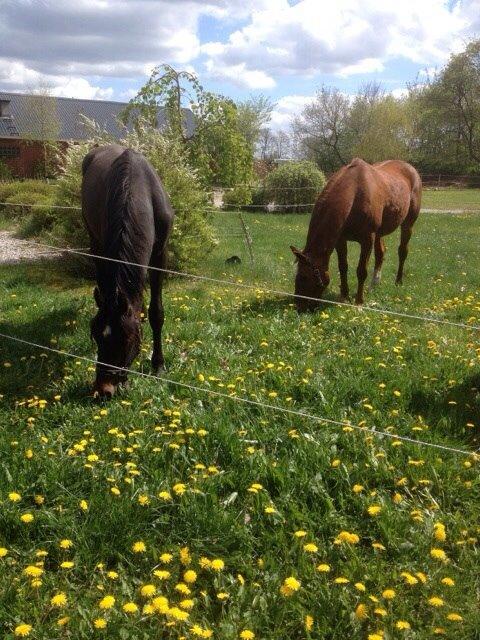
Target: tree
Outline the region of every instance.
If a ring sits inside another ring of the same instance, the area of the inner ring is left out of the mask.
[[[330,88],[323,86],[318,92],[313,102],[305,106],[300,116],[295,118],[292,125],[295,136],[299,145],[303,150],[306,157],[316,161],[324,170],[329,171],[335,170],[339,166],[345,164],[349,156],[348,143],[348,121],[350,109],[350,100],[336,88]]]
[[[263,128],[260,132],[259,139],[257,145],[257,151],[258,157],[268,165],[272,164],[278,159],[291,157],[291,137],[287,132],[282,130],[278,131],[274,131],[268,128]]]
[[[143,121],[154,127],[158,125],[158,111],[160,107],[164,110],[166,122],[163,131],[164,135],[178,141],[183,145],[192,167],[197,170],[200,179],[205,186],[233,186],[234,184],[251,182],[253,167],[253,151],[239,128],[237,107],[232,100],[205,90],[198,80],[196,76],[186,71],[177,71],[168,65],[162,65],[153,70],[150,78],[128,105],[122,116],[124,123],[132,123],[136,126]],[[189,133],[186,126],[186,113],[183,107],[189,107],[193,114],[194,125],[193,132]]]
[[[251,96],[246,100],[238,103],[237,108],[238,128],[252,149],[255,149],[261,135],[262,131],[270,121],[272,112],[275,105],[269,98],[263,95]]]
[[[411,86],[409,99],[414,126],[414,156],[419,163],[428,168],[456,171],[478,171],[480,167],[480,40],[470,42],[462,53],[452,55],[445,68],[422,83],[416,82]]]
[[[51,95],[50,87],[41,85],[31,90],[31,94],[27,96],[27,105],[28,121],[26,134],[28,141],[39,143],[42,148],[42,165],[39,171],[44,178],[52,173],[58,146],[58,139],[60,131],[60,124],[57,109],[57,101],[55,97]]]

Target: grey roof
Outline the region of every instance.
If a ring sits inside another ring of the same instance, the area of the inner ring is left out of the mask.
[[[127,104],[122,102],[34,96],[26,94],[4,92],[0,90],[0,102],[8,101],[8,115],[0,118],[0,137],[23,139],[43,137],[42,133],[49,125],[44,122],[56,123],[54,129],[58,129],[58,140],[83,140],[89,137],[83,125],[81,116],[85,116],[94,121],[114,137],[121,137],[123,132],[117,121],[118,117]],[[193,113],[188,109],[183,109],[185,121],[185,126],[189,135],[193,134],[194,126]],[[164,109],[159,108],[157,121],[160,129],[165,122]],[[42,116],[43,112],[48,115]]]

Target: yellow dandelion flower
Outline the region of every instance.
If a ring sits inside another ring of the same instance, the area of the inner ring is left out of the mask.
[[[327,573],[331,571],[331,566],[325,563],[322,563],[317,566],[316,569],[318,571],[321,573]]]
[[[15,627],[14,631],[14,635],[18,637],[25,637],[29,635],[32,630],[32,626],[28,624],[23,623]]]
[[[146,495],[139,495],[138,498],[138,503],[142,506],[146,506],[150,504],[150,500],[148,496]]]
[[[4,547],[0,547],[0,558],[4,558],[8,553],[8,549]]]
[[[170,553],[162,553],[159,558],[162,563],[164,564],[168,564],[172,561],[173,557],[174,556]]]
[[[347,584],[350,582],[347,578],[343,576],[340,576],[336,578],[335,577],[334,582],[336,584]]]
[[[403,572],[399,575],[404,578],[405,582],[409,585],[412,586],[418,583],[418,579],[414,576],[411,574],[407,572]]]
[[[83,499],[79,502],[79,506],[81,510],[86,511],[88,510],[88,502],[85,500]]]
[[[70,569],[74,567],[74,562],[72,561],[63,561],[60,565],[61,568],[66,569]]]
[[[362,592],[365,592],[366,590],[366,588],[364,584],[360,582],[356,582],[354,585],[354,587],[358,590]]]
[[[394,589],[385,589],[382,593],[383,598],[390,600],[394,598],[396,594]]]
[[[175,494],[180,496],[184,494],[187,488],[187,486],[183,483],[176,483],[172,488],[172,489]]]
[[[43,573],[44,572],[43,568],[32,565],[28,565],[23,571],[24,575],[25,575],[29,577],[36,578],[40,577]]]
[[[310,615],[306,615],[304,622],[305,628],[306,631],[309,632],[311,631],[314,623],[314,618]]]
[[[156,588],[155,585],[151,584],[146,584],[141,587],[140,592],[143,597],[149,597],[153,596],[156,592]]]
[[[397,629],[402,630],[408,630],[412,627],[411,626],[408,621],[402,620],[398,620],[395,625]]]
[[[316,553],[318,550],[318,548],[316,544],[312,543],[308,543],[303,546],[304,551],[308,553]]]
[[[68,549],[72,547],[73,545],[73,544],[72,540],[66,539],[62,539],[59,543],[60,548],[64,549]]]
[[[114,596],[110,595],[106,595],[105,597],[101,599],[98,606],[102,609],[108,609],[112,608],[115,604],[115,600]]]
[[[51,605],[55,607],[62,607],[66,605],[67,603],[67,597],[65,593],[63,592],[59,592],[52,597],[50,601]]]
[[[379,616],[382,617],[386,616],[387,615],[387,611],[383,608],[378,607],[374,609],[374,613]]]
[[[346,531],[341,531],[337,536],[334,541],[335,544],[347,543],[352,544],[357,544],[359,541],[359,537],[357,534],[348,532]]]
[[[138,606],[133,602],[128,602],[124,604],[122,608],[124,612],[131,615],[132,614],[136,613],[138,610]]]
[[[360,603],[356,608],[354,614],[357,619],[361,621],[367,620],[368,616],[368,610],[365,604]]]
[[[162,491],[158,493],[158,496],[161,500],[168,501],[172,499],[171,493],[167,491]]]
[[[158,569],[153,571],[154,575],[161,580],[167,580],[171,575],[170,571],[164,570],[158,570]]]
[[[183,577],[184,581],[188,584],[192,584],[196,581],[197,577],[197,573],[193,570],[188,570],[184,573]]]
[[[32,522],[34,519],[34,518],[33,514],[29,513],[26,513],[21,515],[20,519],[22,522],[27,524]]]
[[[57,626],[62,627],[67,625],[70,620],[70,617],[68,616],[64,616],[66,617],[59,618],[57,621]]]
[[[441,523],[435,523],[434,526],[434,536],[437,541],[444,542],[446,539],[446,531],[445,526]]]
[[[224,569],[225,564],[223,560],[221,559],[215,559],[210,562],[210,567],[215,571],[220,571]]]
[[[300,589],[301,585],[300,581],[298,581],[295,577],[291,576],[285,579],[282,586],[281,585],[280,591],[284,596],[288,597]]]
[[[428,599],[428,602],[431,606],[436,607],[440,607],[444,606],[444,602],[442,598],[436,596],[432,596],[432,597]]]
[[[381,512],[382,508],[380,505],[372,505],[368,507],[367,511],[369,515],[373,517],[378,515]]]
[[[364,490],[364,486],[359,484],[354,484],[352,488],[352,491],[357,494],[363,491]]]
[[[17,502],[21,500],[21,496],[19,493],[15,492],[10,492],[8,495],[8,499],[13,502]]]
[[[368,635],[368,640],[383,640],[383,634],[377,633],[372,633]]]
[[[242,640],[252,640],[255,638],[255,634],[253,631],[246,629],[245,629],[241,631],[239,636],[241,639]]]
[[[298,538],[302,538],[306,536],[307,534],[307,532],[303,530],[298,530],[294,532],[294,536]]]
[[[463,620],[462,616],[457,613],[453,612],[447,615],[447,619],[451,621],[459,622]]]
[[[104,618],[96,618],[93,623],[94,627],[97,629],[105,629],[107,625],[107,620]]]
[[[144,553],[146,550],[146,546],[144,542],[142,541],[137,541],[133,543],[132,547],[132,551],[135,553]]]
[[[448,562],[448,558],[446,554],[442,549],[436,548],[432,548],[430,552],[430,554],[433,559],[440,560],[444,562]]]
[[[190,552],[188,547],[184,547],[180,549],[180,560],[183,565],[188,565],[191,563],[191,559]]]
[[[185,599],[179,602],[179,604],[180,608],[189,611],[187,610],[191,610],[194,606],[195,604],[194,600],[190,599]]]
[[[448,577],[443,577],[445,578],[441,579],[441,583],[447,586],[452,587],[455,585],[455,581],[452,578]]]

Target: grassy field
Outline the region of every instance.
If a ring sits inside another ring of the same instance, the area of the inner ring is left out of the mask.
[[[480,189],[433,188],[425,188],[423,191],[422,202],[422,206],[427,209],[432,209],[453,210],[457,209],[474,210],[480,210]]]
[[[254,291],[176,279],[167,284],[165,342],[169,378],[201,386],[199,393],[131,375],[131,388],[107,404],[94,403],[88,395],[94,369],[88,363],[0,339],[0,565],[0,637],[7,639],[24,635],[38,640],[93,638],[143,640],[156,638],[369,639],[480,638],[479,587],[480,487],[478,458],[300,418],[207,395],[208,389],[467,451],[478,448],[480,342],[476,331],[387,316],[355,308],[326,306],[314,314],[298,317],[290,300],[263,292],[262,285],[291,291],[294,271],[289,244],[303,245],[308,217],[245,214],[254,242],[255,264],[251,266],[240,238],[225,237],[198,268],[199,273],[259,285]],[[366,296],[368,305],[480,325],[479,218],[474,215],[425,214],[415,228],[404,287],[394,287],[397,236],[390,237],[382,285]],[[94,311],[92,284],[70,276],[61,263],[0,268],[1,332],[94,358],[88,325]],[[224,213],[215,218],[221,236],[240,231],[236,215]],[[145,327],[144,349],[134,369],[148,372],[149,328]],[[339,278],[333,261],[331,299],[336,299]],[[358,250],[350,247],[351,288]],[[224,260],[236,253],[243,264],[226,268]]]

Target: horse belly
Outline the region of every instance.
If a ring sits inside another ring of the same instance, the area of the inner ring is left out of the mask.
[[[382,223],[378,232],[382,236],[389,235],[399,227],[407,216],[408,210],[408,206],[391,206],[384,209],[382,219]]]

